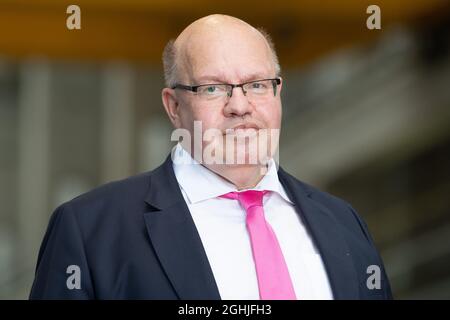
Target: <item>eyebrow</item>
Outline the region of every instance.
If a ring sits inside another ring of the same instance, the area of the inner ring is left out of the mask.
[[[232,83],[227,81],[223,80],[223,77],[218,76],[214,75],[206,75],[199,77],[197,80],[198,83],[210,84],[215,83]],[[269,78],[261,73],[252,73],[254,74],[249,74],[243,77],[242,79],[243,79],[242,83],[243,83],[255,80]]]
[[[224,83],[224,82],[223,78],[219,76],[205,75],[206,76],[202,76],[198,78],[197,77],[197,82],[200,83],[214,83],[212,82],[219,83]]]

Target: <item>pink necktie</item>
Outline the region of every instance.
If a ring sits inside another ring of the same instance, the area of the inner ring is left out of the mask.
[[[263,207],[263,196],[267,191],[248,190],[241,192],[230,192],[220,197],[239,200],[240,204],[246,211],[246,224],[250,237],[254,261],[255,263],[259,289],[260,299],[265,300],[295,300],[296,298],[288,270],[280,247],[275,234],[271,227],[265,219]]]

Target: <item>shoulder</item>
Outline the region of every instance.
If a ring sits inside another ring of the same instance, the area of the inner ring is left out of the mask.
[[[289,190],[294,193],[304,193],[307,197],[313,201],[315,205],[319,207],[330,215],[339,223],[347,227],[351,226],[360,230],[368,241],[372,243],[372,240],[366,224],[362,218],[353,207],[350,203],[343,199],[322,190],[298,179],[280,168],[279,174],[280,180],[284,181]]]
[[[145,196],[148,192],[150,185],[150,179],[153,171],[148,172],[104,184],[80,195],[58,206],[52,215],[52,219],[77,221],[81,226],[86,225],[96,225],[103,220],[115,220],[125,214],[129,216],[135,213],[142,212],[145,208]]]
[[[331,207],[344,209],[348,209],[348,207],[351,207],[349,203],[342,199],[300,180],[294,176],[288,173],[281,168],[280,167],[279,173],[279,177],[285,188],[289,189],[293,193],[303,193],[310,198],[319,203],[327,207]]]
[[[133,176],[123,179],[110,182],[99,186],[87,192],[80,195],[69,201],[72,205],[77,206],[95,205],[95,203],[105,202],[109,202],[115,205],[125,202],[132,201],[136,199],[143,199],[149,187],[152,171]]]

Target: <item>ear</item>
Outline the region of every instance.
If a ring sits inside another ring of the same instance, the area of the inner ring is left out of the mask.
[[[176,96],[174,89],[168,88],[164,88],[162,91],[162,101],[166,112],[171,122],[175,128],[180,128],[181,124],[179,114],[179,102]]]

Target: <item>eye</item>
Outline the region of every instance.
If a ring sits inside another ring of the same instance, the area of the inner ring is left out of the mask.
[[[254,82],[256,83],[252,83],[252,88],[255,89],[262,89],[266,87],[264,83],[260,82]]]
[[[255,93],[264,93],[266,92],[268,88],[268,84],[267,81],[257,81],[248,84],[248,89],[246,90],[250,90]]]
[[[209,86],[205,88],[205,91],[208,93],[214,93],[217,89],[217,87],[215,86]]]
[[[224,90],[221,85],[207,85],[199,87],[197,92],[202,95],[210,96],[221,95]]]

